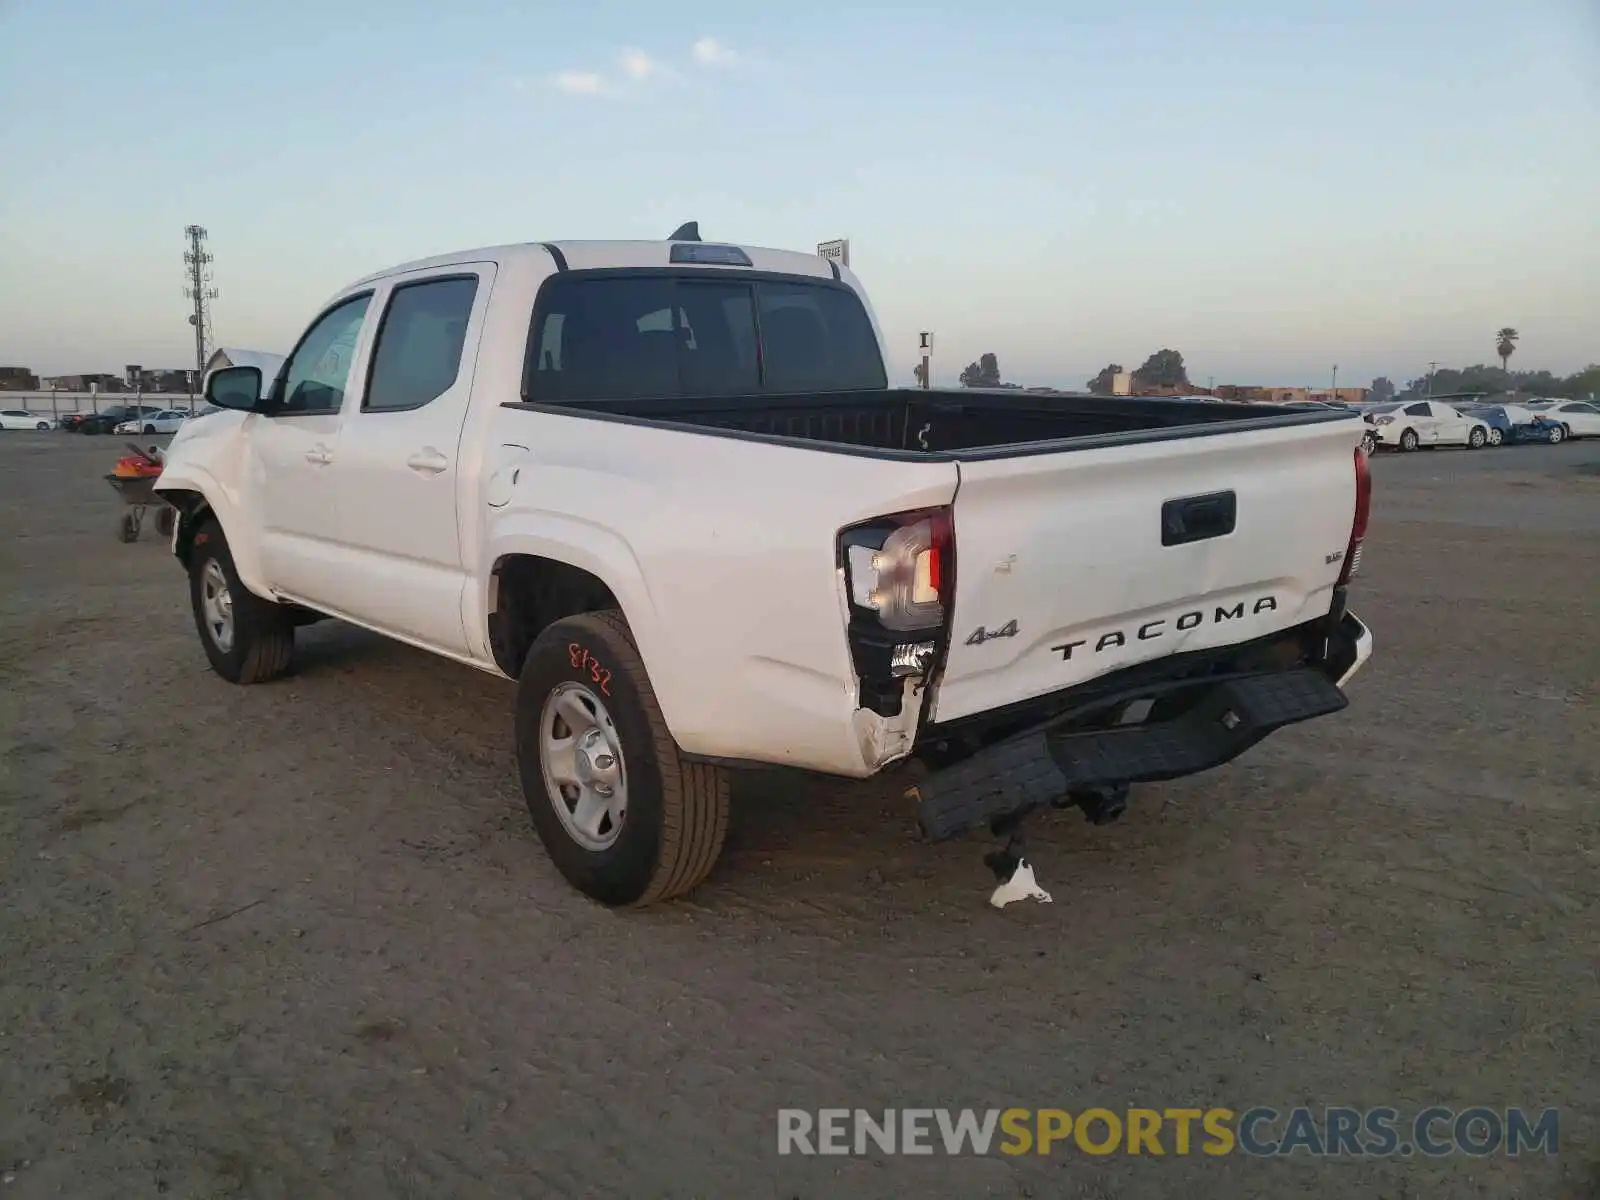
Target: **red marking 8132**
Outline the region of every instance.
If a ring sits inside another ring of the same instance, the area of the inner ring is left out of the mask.
[[[587,670],[592,681],[597,684],[601,692],[609,697],[609,685],[613,673],[603,666],[597,658],[585,647],[577,643],[569,643],[568,649],[571,666],[580,673]]]

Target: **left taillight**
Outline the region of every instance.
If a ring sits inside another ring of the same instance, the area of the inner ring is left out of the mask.
[[[928,673],[935,661],[953,597],[954,577],[953,520],[948,507],[898,512],[847,527],[838,533],[838,554],[850,608],[849,637],[864,698],[878,692],[898,710],[898,681]]]
[[[1357,446],[1354,453],[1355,487],[1355,502],[1351,531],[1338,582],[1339,587],[1346,585],[1359,569],[1365,537],[1369,526],[1372,494],[1372,476],[1368,456],[1362,447]]]
[[[840,533],[841,555],[849,587],[852,607],[873,615],[885,629],[901,632],[936,630],[944,624],[952,548],[951,522],[948,508],[897,514],[847,528]]]

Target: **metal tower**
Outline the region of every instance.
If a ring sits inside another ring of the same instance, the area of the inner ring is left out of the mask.
[[[195,379],[197,387],[202,377],[211,351],[213,335],[211,313],[211,302],[218,297],[218,289],[213,284],[212,263],[213,257],[206,248],[208,235],[205,227],[192,223],[185,228],[187,247],[184,257],[186,272],[185,296],[192,300],[193,310],[188,319],[194,330],[195,344]]]

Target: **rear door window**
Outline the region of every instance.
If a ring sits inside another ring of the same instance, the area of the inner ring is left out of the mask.
[[[364,411],[398,411],[421,408],[449,390],[458,379],[466,331],[478,286],[477,276],[457,276],[403,284],[394,289],[378,331],[363,407]]]
[[[709,273],[675,275],[557,276],[542,289],[526,362],[524,395],[532,401],[575,403],[610,399],[683,398],[886,387],[886,378],[873,329],[859,298],[847,288],[820,282],[714,277]]]

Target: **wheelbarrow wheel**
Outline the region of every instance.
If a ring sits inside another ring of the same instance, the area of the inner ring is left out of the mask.
[[[140,534],[140,524],[135,513],[131,510],[124,513],[120,519],[119,528],[120,540],[124,543],[132,543],[138,541]]]

